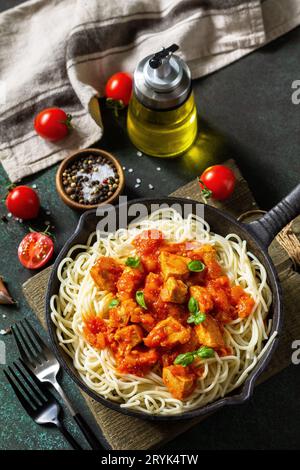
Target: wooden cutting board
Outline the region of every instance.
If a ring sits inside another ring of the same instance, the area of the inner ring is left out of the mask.
[[[121,450],[138,450],[156,448],[187,430],[205,418],[201,418],[175,423],[153,423],[126,416],[109,409],[96,402],[83,392],[82,393],[107,443],[109,448]],[[270,253],[279,275],[283,290],[285,311],[283,332],[280,337],[279,345],[267,369],[261,376],[259,382],[264,381],[289,365],[291,361],[291,345],[294,340],[300,338],[300,318],[298,305],[300,304],[300,275],[293,268],[293,264],[287,253],[275,239],[270,248]],[[237,185],[233,197],[225,203],[214,203],[217,207],[222,208],[236,217],[247,211],[258,208],[246,182],[234,162],[230,160],[225,163],[233,169],[237,178]],[[46,329],[44,305],[45,293],[51,268],[51,266],[33,277],[23,285],[24,294],[30,306]],[[201,201],[200,197],[197,180],[193,181],[175,191],[171,196],[183,197]],[[293,230],[298,236],[300,233],[300,216],[293,223]]]

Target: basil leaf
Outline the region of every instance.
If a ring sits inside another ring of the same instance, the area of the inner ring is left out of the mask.
[[[174,364],[179,365],[181,365],[185,367],[191,364],[197,356],[203,359],[210,358],[214,356],[214,351],[213,349],[206,346],[201,346],[198,350],[189,352],[183,354],[179,354],[174,360]]]
[[[108,308],[111,309],[109,308],[113,308],[119,305],[120,301],[117,299],[113,299],[109,304]]]
[[[140,258],[138,257],[128,257],[125,262],[125,263],[127,266],[137,268],[139,266],[140,262]]]
[[[188,317],[187,322],[188,323],[193,323],[196,325],[198,325],[204,321],[205,321],[206,317],[205,313],[198,311],[195,313],[194,313]]]
[[[190,297],[188,304],[188,308],[190,313],[196,313],[199,309],[198,303],[196,299],[194,297]]]
[[[179,365],[181,365],[185,367],[189,365],[193,362],[194,358],[194,353],[192,352],[186,352],[188,353],[180,354],[175,358],[174,364]]]
[[[187,266],[188,266],[188,269],[193,272],[202,272],[205,268],[205,266],[201,261],[195,260],[191,261],[190,261]]]
[[[145,302],[144,295],[143,291],[137,291],[136,294],[136,300],[137,302],[142,308],[147,309],[146,303]]]
[[[206,346],[201,346],[196,352],[195,350],[195,354],[199,357],[203,359],[210,358],[214,356],[214,349],[210,348]]]

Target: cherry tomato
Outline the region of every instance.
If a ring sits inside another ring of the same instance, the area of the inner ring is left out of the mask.
[[[6,198],[6,206],[9,212],[11,212],[14,216],[25,220],[30,219],[37,217],[39,211],[40,205],[39,197],[35,191],[31,187],[25,186],[17,186],[11,190],[10,190]]]
[[[47,108],[40,112],[36,117],[34,121],[34,127],[37,133],[43,138],[50,141],[57,141],[62,139],[66,137],[72,127],[71,122],[72,116],[66,113],[62,109],[58,108]]]
[[[118,72],[110,77],[107,82],[105,88],[105,96],[110,99],[117,101],[122,101],[123,105],[127,106],[130,100],[131,95],[132,91],[132,87],[133,83],[132,78],[128,73],[122,72]]]
[[[235,185],[235,175],[231,169],[223,165],[215,165],[206,169],[202,174],[199,179],[199,184],[204,197],[208,197],[211,195],[214,199],[219,200],[224,200],[228,198],[233,192]]]
[[[52,240],[47,234],[38,232],[31,232],[26,235],[21,242],[18,248],[18,256],[19,260],[23,266],[29,269],[36,269],[40,268],[46,264],[52,257],[54,252],[54,245]]]

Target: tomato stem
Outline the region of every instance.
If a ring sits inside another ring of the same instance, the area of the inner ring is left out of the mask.
[[[1,197],[1,202],[5,203],[6,201],[6,199],[10,191],[12,191],[17,185],[14,183],[8,183],[10,184],[6,184],[5,187],[6,192],[4,196],[3,193],[0,197]]]
[[[67,114],[67,119],[65,120],[59,121],[64,124],[65,124],[68,130],[69,131],[71,131],[73,129],[72,122],[71,124],[72,118],[73,118],[71,114]]]
[[[73,129],[73,127],[71,123],[72,119],[72,115],[71,114],[67,114],[67,121],[66,119],[65,123],[68,129],[69,130]]]
[[[29,230],[31,233],[35,233],[37,232],[50,237],[53,238],[54,238],[54,235],[50,232],[49,227],[50,229],[50,225],[47,225],[46,229],[45,230],[40,232],[30,227],[29,226]]]
[[[198,181],[200,185],[201,189],[201,194],[205,204],[206,204],[208,199],[212,196],[212,191],[208,189],[204,182],[199,178],[198,177]]]
[[[8,192],[15,188],[16,186],[16,184],[14,183],[9,183],[6,187],[6,188]]]
[[[107,107],[113,109],[114,114],[117,119],[119,116],[119,111],[125,108],[125,106],[122,100],[115,100],[111,98],[107,98],[106,101],[106,103]]]

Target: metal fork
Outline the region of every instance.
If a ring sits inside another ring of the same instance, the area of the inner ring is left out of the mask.
[[[57,380],[57,375],[60,369],[60,364],[52,352],[35,330],[34,330],[27,319],[25,319],[12,326],[12,332],[16,341],[20,354],[23,360],[35,376],[42,382],[47,382],[54,387],[64,401],[72,416],[81,430],[92,449],[96,450],[103,449],[103,447],[96,436],[80,413],[75,410]]]
[[[18,364],[14,362],[13,367],[9,366],[3,371],[8,381],[12,387],[17,397],[25,410],[28,414],[37,424],[42,425],[48,424],[56,426],[73,448],[77,450],[82,450],[82,448],[64,426],[62,422],[59,418],[61,407],[55,398],[35,377],[26,366],[23,362],[22,364],[26,373],[22,370]]]

